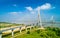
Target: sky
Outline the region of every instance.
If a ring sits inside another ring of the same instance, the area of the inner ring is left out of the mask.
[[[5,22],[18,23],[23,23],[27,24],[32,23],[36,23],[38,19],[38,9],[40,12],[40,16],[42,21],[50,21],[52,16],[53,16],[55,21],[60,21],[60,0],[0,0],[0,22]]]

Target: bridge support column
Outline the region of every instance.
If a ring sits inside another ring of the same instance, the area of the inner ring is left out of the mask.
[[[27,31],[27,26],[25,27],[26,29],[26,33]]]
[[[10,30],[12,31],[12,38],[14,38],[14,31],[13,30],[15,29]]]
[[[31,30],[32,26],[31,28],[30,26],[30,32]]]
[[[26,28],[26,33],[27,31],[27,26]]]
[[[20,28],[20,34],[21,32],[21,26]]]
[[[0,32],[0,38],[2,38],[2,32]]]

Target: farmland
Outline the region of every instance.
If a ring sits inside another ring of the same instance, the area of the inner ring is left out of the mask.
[[[20,26],[24,24],[20,24],[12,23],[4,22],[0,22],[0,30],[2,28],[11,27],[16,26]]]

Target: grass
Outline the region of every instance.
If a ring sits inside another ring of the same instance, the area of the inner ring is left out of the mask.
[[[47,30],[39,30],[35,31],[37,30],[31,32],[30,34],[25,34],[15,37],[18,38],[60,38],[60,33],[58,36],[57,34],[58,32],[52,30],[55,28],[51,28],[51,30],[45,29]],[[58,31],[58,30],[57,29],[57,31]],[[59,31],[60,31],[60,30],[59,29]],[[38,31],[39,31],[39,32],[38,33]]]

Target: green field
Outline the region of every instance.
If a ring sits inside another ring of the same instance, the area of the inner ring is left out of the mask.
[[[24,34],[20,36],[17,36],[16,38],[60,38],[60,29],[59,30],[56,28],[56,29],[53,28],[53,29],[50,29],[50,28],[45,30],[35,30],[36,31],[30,32],[30,34]],[[50,30],[49,29],[50,29]]]
[[[22,24],[11,23],[5,22],[0,22],[0,28],[4,28],[8,27],[17,26],[24,25]]]
[[[42,30],[36,28],[36,29],[33,29],[31,31],[27,31],[27,32],[25,31],[21,33],[21,34],[19,32],[15,33],[15,35],[18,35],[15,38],[60,38],[60,28],[55,28],[55,27],[52,27],[52,28],[48,27]],[[11,35],[6,36],[5,38],[8,38],[11,37]],[[22,33],[24,33],[22,34]],[[26,33],[25,33],[26,32]],[[20,35],[19,35],[20,34]]]

